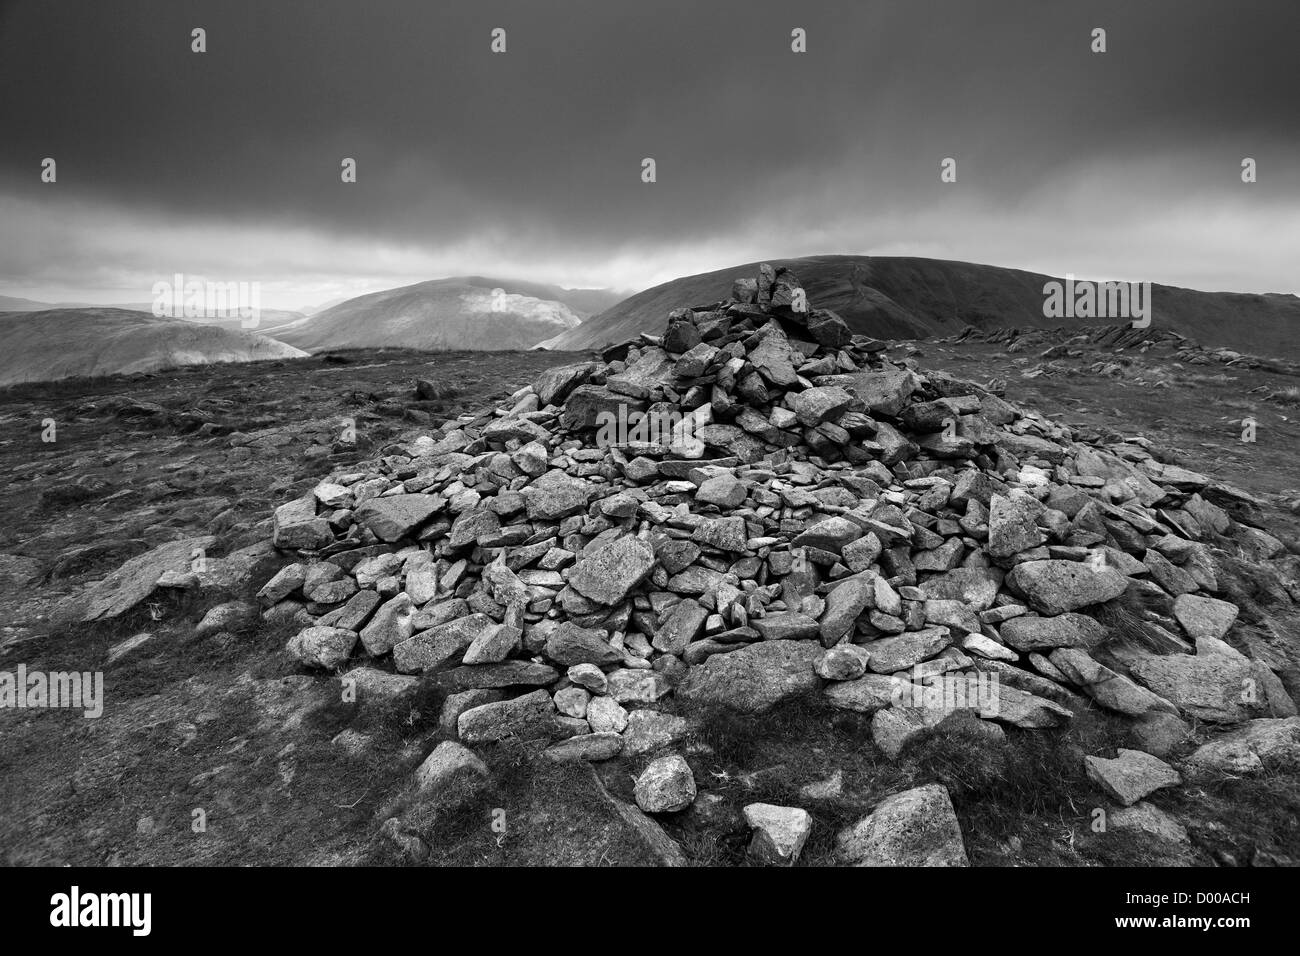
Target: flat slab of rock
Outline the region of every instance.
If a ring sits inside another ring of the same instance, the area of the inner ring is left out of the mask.
[[[548,636],[544,649],[547,658],[566,667],[587,663],[599,666],[621,662],[624,654],[608,643],[608,635],[603,629],[583,628],[566,620]]]
[[[830,704],[839,709],[871,714],[883,709],[900,700],[912,685],[901,677],[877,674],[867,674],[857,679],[829,684],[824,691],[824,695]]]
[[[380,541],[393,542],[411,533],[447,504],[444,499],[433,495],[415,494],[406,494],[378,497],[367,500],[356,509],[355,515],[357,522],[372,531]]]
[[[838,840],[839,856],[845,863],[858,866],[969,866],[960,828],[947,789],[939,784],[929,784],[888,797],[868,816],[840,833]]]
[[[1249,775],[1271,770],[1293,773],[1300,769],[1300,717],[1256,719],[1201,746],[1188,757],[1188,764],[1199,770],[1210,770],[1226,775]]]
[[[684,739],[690,728],[688,720],[678,716],[641,708],[625,714],[625,728],[622,733],[625,755],[634,758],[673,746]]]
[[[1125,592],[1129,578],[1112,569],[1099,567],[1082,562],[1062,560],[1042,560],[1020,563],[1007,575],[1006,584],[1013,591],[1024,594],[1031,606],[1043,614],[1056,615],[1112,600]]]
[[[577,760],[592,762],[599,762],[611,759],[619,755],[623,748],[623,739],[619,733],[608,731],[574,736],[551,745],[543,751],[544,756],[560,761]]]
[[[585,510],[592,491],[591,486],[585,481],[572,477],[560,469],[547,472],[522,490],[526,504],[528,519],[535,521],[556,521]]]
[[[273,514],[273,534],[272,541],[275,548],[313,550],[324,547],[333,541],[333,533],[326,519],[316,516],[316,500],[314,495],[310,494],[286,503],[276,508]]]
[[[785,700],[816,691],[822,683],[814,669],[824,650],[816,641],[773,640],[752,644],[730,653],[710,657],[704,664],[691,668],[677,691],[678,696],[694,703],[719,706],[742,712],[753,713],[765,711]]]
[[[1236,605],[1226,601],[1190,594],[1181,594],[1175,599],[1173,609],[1175,617],[1188,635],[1194,640],[1207,638],[1220,639],[1227,633],[1238,616],[1239,610]]]
[[[1002,639],[1007,645],[1023,652],[1059,648],[1091,648],[1101,643],[1107,635],[1107,629],[1092,617],[1074,613],[1066,613],[1049,617],[1027,615],[1014,618],[1003,623],[999,632]]]
[[[393,659],[398,670],[404,673],[413,673],[433,669],[451,662],[459,662],[476,637],[497,623],[485,614],[478,613],[444,623],[419,633],[393,646]]]
[[[1107,827],[1112,830],[1140,832],[1155,836],[1176,844],[1186,844],[1191,841],[1188,832],[1174,817],[1150,803],[1139,802],[1133,806],[1111,812],[1107,818]]]
[[[1174,715],[1177,709],[1169,701],[1094,660],[1085,650],[1062,648],[1051,652],[1048,659],[1068,679],[1104,708],[1133,717],[1162,712]]]
[[[514,699],[486,704],[471,708],[460,714],[457,720],[457,729],[460,740],[470,745],[495,742],[511,737],[529,739],[563,736],[556,732],[555,707],[550,694],[545,690],[538,690]]]
[[[648,544],[631,535],[625,535],[582,557],[573,568],[568,579],[568,584],[585,597],[604,605],[614,605],[621,601],[650,574],[655,562],[654,552]]]
[[[878,639],[864,646],[869,653],[868,668],[876,673],[885,674],[905,670],[938,654],[951,644],[951,634],[946,627],[935,627]]]
[[[1181,775],[1169,765],[1155,756],[1139,751],[1120,748],[1116,758],[1108,759],[1096,756],[1085,756],[1085,766],[1088,777],[1112,798],[1127,807],[1158,789],[1181,784]]]
[[[1261,686],[1256,668],[1250,664],[1221,655],[1208,656],[1178,654],[1143,658],[1129,665],[1134,679],[1177,707],[1184,715],[1211,722],[1233,723],[1264,714],[1267,706],[1266,689]]]
[[[102,580],[88,587],[71,608],[71,612],[58,615],[61,619],[74,619],[86,623],[114,618],[134,608],[152,594],[159,579],[165,572],[188,572],[197,555],[202,555],[215,544],[215,537],[205,535],[169,542],[130,559]]]

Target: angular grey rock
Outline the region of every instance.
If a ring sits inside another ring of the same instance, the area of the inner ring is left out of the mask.
[[[1022,652],[1037,650],[1061,648],[1092,648],[1101,643],[1107,636],[1107,629],[1095,619],[1076,613],[1066,613],[1051,617],[1044,617],[1027,615],[1014,618],[1002,623],[999,634],[1006,644]]]
[[[1046,537],[1037,527],[1035,505],[1041,508],[1037,502],[1025,495],[1013,495],[1009,497],[994,495],[990,503],[988,553],[995,558],[1007,558],[1045,543]]]
[[[700,485],[695,494],[695,499],[698,503],[715,505],[722,509],[734,508],[742,505],[748,494],[746,485],[731,474],[719,474],[707,479]]]
[[[885,798],[868,817],[841,832],[838,838],[839,856],[845,863],[858,866],[969,866],[960,828],[947,789],[939,784],[928,784]]]
[[[689,720],[681,717],[644,708],[626,712],[626,728],[623,733],[625,755],[634,758],[674,746],[684,740],[690,728]]]
[[[608,696],[620,704],[629,703],[651,703],[665,697],[673,688],[661,671],[625,668],[609,672],[606,676]]]
[[[766,641],[784,640],[800,640],[813,637],[818,634],[819,626],[817,620],[797,611],[786,611],[767,614],[753,621],[753,626]]]
[[[334,535],[326,519],[316,516],[316,501],[313,495],[309,494],[303,497],[284,504],[275,509],[273,517],[273,535],[272,540],[274,547],[289,550],[318,550],[333,542]]]
[[[334,627],[309,626],[301,631],[291,639],[287,647],[288,651],[303,664],[325,668],[334,668],[345,662],[349,657],[359,638],[356,632]]]
[[[1155,713],[1176,714],[1176,709],[1169,701],[1094,660],[1084,649],[1061,648],[1051,651],[1049,661],[1072,682],[1103,707],[1135,718]]]
[[[374,656],[386,654],[398,644],[409,639],[412,635],[415,610],[410,598],[404,591],[379,607],[360,634],[361,640],[368,653]]]
[[[991,608],[1003,583],[1004,573],[996,568],[969,567],[956,569],[930,578],[920,585],[929,599],[960,600],[977,612]]]
[[[344,674],[340,679],[344,689],[351,692],[352,699],[364,707],[372,703],[388,704],[412,697],[419,685],[419,679],[415,677],[390,674],[372,667],[358,667]]]
[[[1125,806],[1129,806],[1158,789],[1182,784],[1181,775],[1162,760],[1145,752],[1120,748],[1115,759],[1107,759],[1096,756],[1085,756],[1085,766],[1088,777],[1111,797]]]
[[[599,762],[612,759],[621,753],[623,746],[623,738],[616,732],[595,732],[578,735],[552,744],[543,751],[543,756],[560,761],[574,761]]]
[[[474,638],[496,623],[485,614],[478,613],[444,623],[416,634],[393,647],[393,657],[397,669],[405,674],[433,669],[448,663],[459,663]]]
[[[1013,591],[1024,595],[1033,608],[1044,614],[1055,615],[1106,602],[1120,596],[1127,588],[1129,579],[1110,568],[1100,568],[1088,563],[1060,560],[1037,560],[1018,564],[1007,576],[1006,583]]]
[[[568,578],[569,585],[587,598],[605,605],[613,605],[623,600],[629,592],[649,576],[655,564],[654,552],[646,543],[631,535],[625,535],[582,557],[574,567]]]
[[[795,807],[787,807],[763,803],[754,803],[744,806],[743,813],[745,820],[753,832],[747,852],[749,858],[763,865],[788,866],[796,862],[812,829],[812,818],[805,810]]]
[[[628,712],[615,700],[606,696],[593,697],[588,703],[585,716],[593,732],[599,733],[606,732],[621,733],[628,725]]]
[[[1187,763],[1197,770],[1236,776],[1252,775],[1270,771],[1293,773],[1300,769],[1300,717],[1264,718],[1248,721],[1239,728],[1215,738],[1201,746],[1188,757]]]
[[[272,577],[258,592],[257,596],[263,605],[268,607],[275,604],[301,588],[304,582],[307,568],[305,564],[295,562],[285,566]]]
[[[677,695],[691,702],[724,707],[741,712],[754,713],[765,711],[785,700],[816,691],[822,683],[813,669],[823,650],[816,642],[773,640],[748,645],[734,652],[711,657],[703,664],[689,669],[685,680],[677,689]]]
[[[869,654],[863,647],[851,644],[841,644],[829,649],[818,661],[815,668],[818,675],[827,680],[842,681],[851,681],[862,677],[866,670]]]
[[[668,654],[679,655],[685,651],[687,647],[700,633],[709,614],[708,610],[692,599],[686,598],[672,608],[654,635],[652,645],[655,649]]]
[[[876,674],[866,674],[860,678],[828,685],[823,692],[826,699],[833,707],[868,714],[873,714],[889,706],[906,694],[912,685],[902,677]]]
[[[851,377],[851,387],[872,413],[895,416],[905,407],[911,395],[919,385],[916,375],[910,370],[887,365],[881,369],[859,373]]]
[[[878,639],[865,645],[869,655],[868,668],[878,674],[889,674],[910,668],[937,655],[951,644],[951,635],[947,628],[935,627]]]
[[[847,518],[835,516],[820,521],[810,526],[796,536],[791,543],[791,548],[811,547],[836,554],[840,553],[844,546],[862,537],[865,533],[862,527]]]
[[[1266,690],[1260,686],[1258,672],[1252,665],[1219,655],[1209,656],[1177,654],[1142,658],[1130,665],[1130,673],[1135,680],[1174,705],[1186,716],[1209,722],[1232,723],[1268,714],[1269,703]]]
[[[1174,616],[1187,634],[1194,640],[1205,638],[1221,639],[1228,632],[1240,612],[1237,606],[1229,602],[1193,594],[1181,594],[1176,597],[1173,607]]]
[[[813,428],[827,421],[835,421],[852,403],[853,397],[843,389],[836,386],[821,386],[803,390],[796,394],[794,400],[794,410],[799,422],[806,427]]]
[[[485,704],[467,710],[458,716],[457,725],[459,739],[468,745],[496,742],[510,737],[529,739],[564,736],[556,730],[554,703],[550,694],[543,688],[514,699]]]
[[[372,498],[359,505],[354,514],[357,522],[372,531],[380,541],[393,542],[414,532],[417,528],[445,506],[445,500],[434,495],[417,494],[406,494]]]
[[[537,394],[541,407],[554,404],[561,404],[574,389],[586,383],[599,368],[598,363],[588,362],[546,369],[533,384],[533,389]]]
[[[166,572],[189,571],[194,560],[212,547],[216,540],[214,536],[199,536],[166,543],[128,560],[115,571],[86,589],[76,601],[70,602],[69,610],[54,615],[61,620],[79,620],[84,623],[112,619],[134,608],[152,594],[159,579]]]
[[[855,622],[863,611],[874,605],[875,588],[872,581],[863,577],[852,577],[839,582],[826,596],[826,606],[819,623],[819,632],[824,645],[829,646],[854,629]]]
[[[592,492],[591,486],[585,481],[571,477],[563,471],[553,470],[547,472],[522,490],[529,519],[535,521],[555,521],[585,510]]]
[[[874,712],[871,727],[873,741],[889,760],[897,760],[906,745],[938,725],[948,714],[941,708],[931,708],[894,705]]]
[[[441,741],[416,770],[415,776],[417,791],[424,793],[444,791],[455,784],[468,782],[474,789],[486,784],[490,776],[488,769],[481,759],[466,747],[454,741]]]
[[[1140,832],[1161,838],[1175,844],[1186,844],[1191,842],[1188,832],[1174,817],[1152,804],[1142,801],[1132,806],[1111,812],[1107,817],[1107,830]]]
[[[646,813],[669,813],[683,810],[693,802],[696,796],[696,785],[692,770],[680,755],[668,755],[656,759],[649,764],[637,778],[634,790],[637,805]]]
[[[582,664],[591,664],[602,666],[622,662],[623,653],[609,644],[607,632],[597,629],[581,627],[569,621],[564,621],[547,638],[544,652],[547,658],[566,667]]]

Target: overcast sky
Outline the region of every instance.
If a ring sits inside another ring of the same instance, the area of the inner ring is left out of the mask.
[[[1148,280],[1209,290],[1300,292],[1300,123],[1296,92],[1300,4],[1293,0],[1061,0],[520,0],[0,0],[0,293],[48,300],[149,301],[152,284],[177,272],[218,281],[261,281],[264,307],[292,307],[441,276],[474,273],[625,290],[761,258],[827,253],[931,256],[1097,278]],[[342,158],[357,159],[357,183],[340,182]],[[1258,161],[1258,183],[1242,184],[1242,158]],[[192,28],[206,29],[207,53],[190,52]],[[1091,53],[1093,27],[1106,28],[1107,53]],[[943,158],[957,159],[957,182],[939,181]],[[657,183],[641,182],[642,158],[657,160]],[[41,183],[43,158],[57,160],[57,183]],[[807,30],[807,53],[791,52],[792,29]],[[491,53],[491,30],[506,29],[506,53]]]

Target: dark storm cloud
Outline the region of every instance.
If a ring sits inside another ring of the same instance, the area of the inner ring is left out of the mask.
[[[761,256],[826,252],[913,252],[1067,271],[1144,272],[1142,278],[1294,287],[1269,264],[1275,251],[1239,247],[1287,234],[1300,200],[1294,97],[1294,2],[1053,3],[1040,0],[926,0],[892,3],[697,2],[562,0],[511,3],[326,0],[68,2],[7,4],[0,15],[0,200],[33,236],[0,262],[3,281],[89,270],[149,270],[148,235],[184,231],[186,254],[239,269],[238,236],[281,271],[309,273],[308,250],[323,274],[349,265],[372,276],[386,270],[373,251],[384,248],[392,272],[433,267],[544,269],[557,281],[642,282]],[[1208,247],[1202,263],[1187,263],[1187,222],[1210,218],[1248,263],[1239,269]],[[1244,188],[1237,174],[1243,155],[1259,160],[1262,182]],[[208,53],[191,54],[188,34],[195,25],[207,29]],[[44,156],[59,160],[58,186],[38,182]],[[939,160],[958,158],[958,184],[939,183]],[[339,160],[358,159],[358,184],[339,183]],[[1109,53],[1089,52],[1089,30],[1107,28]],[[493,27],[508,30],[508,53],[488,51]],[[808,31],[808,54],[789,52],[793,27]],[[658,161],[658,183],[640,182],[640,160]]]

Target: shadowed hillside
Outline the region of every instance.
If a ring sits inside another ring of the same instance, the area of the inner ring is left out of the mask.
[[[983,328],[1011,326],[1050,327],[1113,324],[1113,320],[1045,317],[1043,285],[1054,277],[994,266],[920,258],[829,255],[772,261],[774,266],[793,269],[811,300],[842,315],[853,331],[884,338],[919,338],[954,332],[968,325]],[[1300,299],[1290,295],[1215,293],[1152,285],[1153,324],[1175,330],[1205,343],[1259,352],[1297,353],[1295,330],[1300,329]],[[758,262],[673,280],[632,296],[572,330],[545,342],[547,348],[574,350],[623,341],[642,332],[661,333],[669,310],[727,298],[734,276],[756,274]]]

